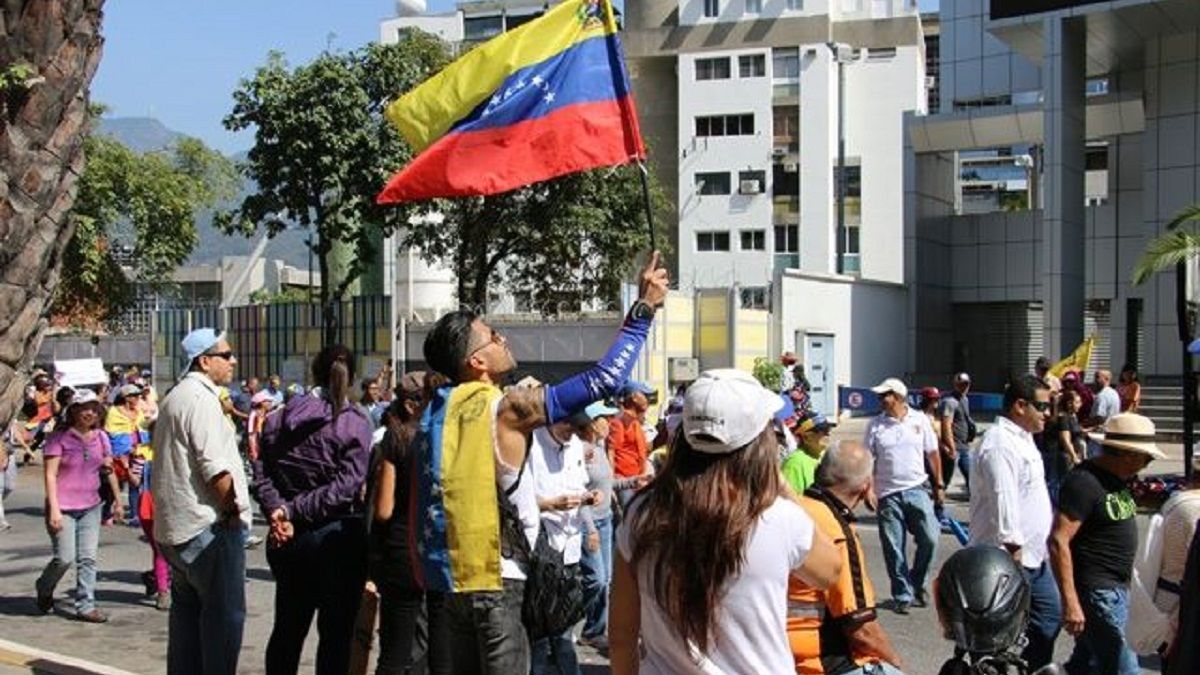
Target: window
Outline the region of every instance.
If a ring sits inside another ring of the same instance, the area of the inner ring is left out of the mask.
[[[742,309],[768,309],[769,296],[767,287],[748,287],[740,289],[740,305]]]
[[[765,230],[744,230],[740,232],[740,249],[746,251],[766,251]]]
[[[696,118],[696,135],[701,137],[720,136],[754,135],[754,114],[739,114],[737,115],[728,115],[706,116]]]
[[[846,228],[846,235],[847,239],[846,246],[846,253],[851,254],[860,254],[860,234],[861,228],[858,226],[850,226]]]
[[[797,163],[784,162],[773,164],[772,194],[776,197],[799,197],[799,168]]]
[[[774,227],[774,249],[776,253],[796,253],[799,251],[798,240],[798,225],[778,225]]]
[[[788,11],[803,11],[803,0],[785,0],[785,9]]]
[[[765,55],[761,54],[755,54],[751,55],[742,55],[738,57],[739,67],[739,77],[744,78],[761,77],[765,77]]]
[[[544,13],[539,11],[534,13],[518,15],[514,15],[510,14],[506,16],[506,30],[512,30],[541,16]]]
[[[797,143],[799,139],[799,108],[794,105],[782,105],[773,107],[773,134],[777,146],[782,143]]]
[[[728,172],[713,172],[709,173],[695,173],[695,184],[697,189],[697,193],[701,195],[729,195],[731,192],[730,175]]]
[[[697,81],[704,80],[730,79],[731,75],[730,64],[730,60],[727,56],[717,58],[700,58],[695,60],[695,76]]]
[[[746,195],[760,194],[765,192],[765,171],[749,170],[751,171],[739,171],[738,176],[739,193]]]
[[[719,0],[704,0],[703,17],[714,18],[719,16],[720,12]]]
[[[896,48],[892,47],[887,48],[869,48],[867,51],[867,56],[868,60],[887,60],[895,57],[897,52]]]
[[[504,29],[503,22],[503,17],[499,15],[489,16],[470,17],[464,18],[464,39],[468,41],[479,41],[488,39],[502,33]]]
[[[795,48],[780,48],[774,49],[772,53],[773,61],[773,68],[772,77],[775,79],[795,79],[799,78],[800,72],[799,47]]]
[[[745,14],[760,14],[762,10],[762,0],[745,0]]]
[[[698,232],[696,235],[696,241],[697,251],[703,252],[720,251],[730,251],[730,236],[728,232]]]

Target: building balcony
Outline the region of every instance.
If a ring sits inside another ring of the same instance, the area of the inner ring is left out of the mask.
[[[800,85],[797,81],[796,83],[777,83],[772,85],[772,100],[773,104],[782,104],[786,103],[799,104]]]
[[[800,265],[800,258],[799,253],[777,253],[773,255],[773,273],[780,273],[789,269],[799,269]]]

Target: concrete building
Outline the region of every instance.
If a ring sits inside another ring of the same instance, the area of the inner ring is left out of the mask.
[[[1027,371],[1041,353],[1053,359],[1068,353],[1089,334],[1100,338],[1092,367],[1133,365],[1149,376],[1179,376],[1182,352],[1176,324],[1174,274],[1162,274],[1141,287],[1131,285],[1132,269],[1147,244],[1180,209],[1196,201],[1200,187],[1196,143],[1200,106],[1200,6],[1192,0],[1092,1],[964,0],[941,3],[941,114],[908,119],[905,216],[906,284],[910,290],[908,322],[912,373],[943,374],[962,369],[973,371],[984,387],[997,388],[1006,375]],[[1029,156],[1029,209],[968,208],[962,167],[985,156]]]

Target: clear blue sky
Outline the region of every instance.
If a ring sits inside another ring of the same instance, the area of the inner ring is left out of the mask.
[[[198,137],[222,152],[231,153],[247,149],[253,144],[252,132],[229,133],[221,125],[221,120],[232,108],[232,94],[239,80],[250,75],[265,59],[270,50],[281,50],[292,65],[306,62],[330,45],[335,49],[350,50],[377,39],[380,20],[394,15],[394,0],[108,0],[105,6],[104,33],[106,40],[103,57],[92,87],[92,99],[108,105],[112,116],[147,116],[159,118],[168,128]],[[452,8],[453,0],[428,0],[431,12]],[[938,0],[919,0],[923,12],[936,9]]]

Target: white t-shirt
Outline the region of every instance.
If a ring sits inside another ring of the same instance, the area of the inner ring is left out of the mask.
[[[552,499],[565,494],[580,496],[587,492],[588,476],[584,460],[583,441],[573,434],[565,444],[560,444],[545,426],[535,430],[532,435],[530,464],[533,472],[536,499]],[[566,511],[550,510],[540,512],[541,526],[546,528],[549,544],[557,551],[562,552],[564,565],[572,565],[578,563],[581,557],[583,516],[581,508],[577,507]]]
[[[1021,564],[1028,568],[1038,568],[1046,560],[1047,548],[1046,541],[1051,529],[1053,514],[1046,483],[1042,458],[1030,434],[1002,415],[994,427],[985,436],[971,466],[970,521],[970,543],[1002,546],[1006,544],[1021,547]]]
[[[1116,390],[1110,386],[1106,386],[1097,393],[1093,407],[1093,416],[1103,421],[1106,421],[1120,412],[1120,397]]]
[[[900,420],[884,414],[877,415],[868,425],[863,442],[875,458],[875,491],[880,498],[898,492],[920,486],[926,481],[925,454],[937,451],[938,445],[932,427],[924,413],[909,407],[907,412]]]
[[[701,657],[693,646],[684,642],[654,598],[655,580],[645,560],[636,570],[640,597],[640,623],[643,654],[639,672],[643,675],[700,674],[704,675],[747,674],[763,675],[793,673],[795,667],[786,632],[788,574],[803,563],[812,546],[814,523],[801,506],[787,499],[779,498],[760,517],[747,542],[744,562],[738,575],[727,579],[721,598],[715,633],[709,641],[709,652]],[[632,558],[631,534],[627,526],[643,501],[637,499],[630,508],[630,517],[618,527],[616,539],[619,553],[626,562]]]

